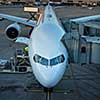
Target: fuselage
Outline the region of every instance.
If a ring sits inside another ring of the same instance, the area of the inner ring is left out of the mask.
[[[49,88],[53,87],[59,82],[63,75],[65,71],[67,64],[67,62],[68,54],[66,49],[61,41],[62,36],[66,33],[65,32],[60,25],[51,6],[48,5],[45,9],[43,17],[42,17],[40,22],[38,26],[34,28],[33,32],[32,33],[30,38],[29,49],[29,53],[30,61],[33,71],[34,74],[36,78],[40,83],[41,84],[45,87]]]

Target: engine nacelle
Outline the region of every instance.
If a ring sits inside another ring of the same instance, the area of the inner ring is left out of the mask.
[[[16,39],[19,35],[21,31],[21,27],[16,23],[9,25],[6,29],[5,31],[6,35],[8,38],[8,39],[12,40],[16,40]]]

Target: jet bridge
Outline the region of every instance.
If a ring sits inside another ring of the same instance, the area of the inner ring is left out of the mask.
[[[80,46],[79,50],[82,52],[79,52],[80,57],[78,58],[80,58],[80,62],[83,63],[81,62],[89,64],[91,63],[94,64],[100,64],[100,52],[99,54],[100,46],[100,21],[98,20],[93,20],[95,21],[84,22],[86,23],[79,24],[79,29],[80,39],[79,44],[80,42]]]
[[[84,25],[84,34],[80,37],[82,38],[86,41],[87,47],[87,63],[91,63],[100,64],[100,52],[99,54],[100,48],[100,20],[95,20],[97,21],[93,21],[82,24]]]
[[[72,21],[71,23],[70,18],[63,18],[62,20],[61,18],[62,24],[66,32],[65,36],[63,37],[64,43],[68,49],[69,51],[70,61],[74,63],[89,64],[91,63],[96,64],[100,64],[100,56],[99,52],[100,48],[100,20],[98,19],[99,20],[94,20],[82,23],[77,23]]]

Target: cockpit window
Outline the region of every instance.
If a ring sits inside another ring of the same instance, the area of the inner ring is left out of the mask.
[[[36,54],[35,54],[34,58],[33,58],[36,63],[41,63],[39,64],[46,65],[47,67],[48,63],[48,60],[47,59]]]
[[[61,55],[56,57],[49,60],[36,54],[35,54],[33,58],[35,62],[46,66],[53,66],[64,62],[65,58],[64,55]]]
[[[65,59],[63,55],[59,55],[61,56],[58,56],[50,60],[50,66],[51,66],[64,62]]]

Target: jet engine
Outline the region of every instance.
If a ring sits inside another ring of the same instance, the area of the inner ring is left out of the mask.
[[[8,39],[12,40],[16,40],[16,39],[19,35],[21,31],[21,27],[16,23],[9,25],[6,29],[5,31],[6,35],[8,38]]]

